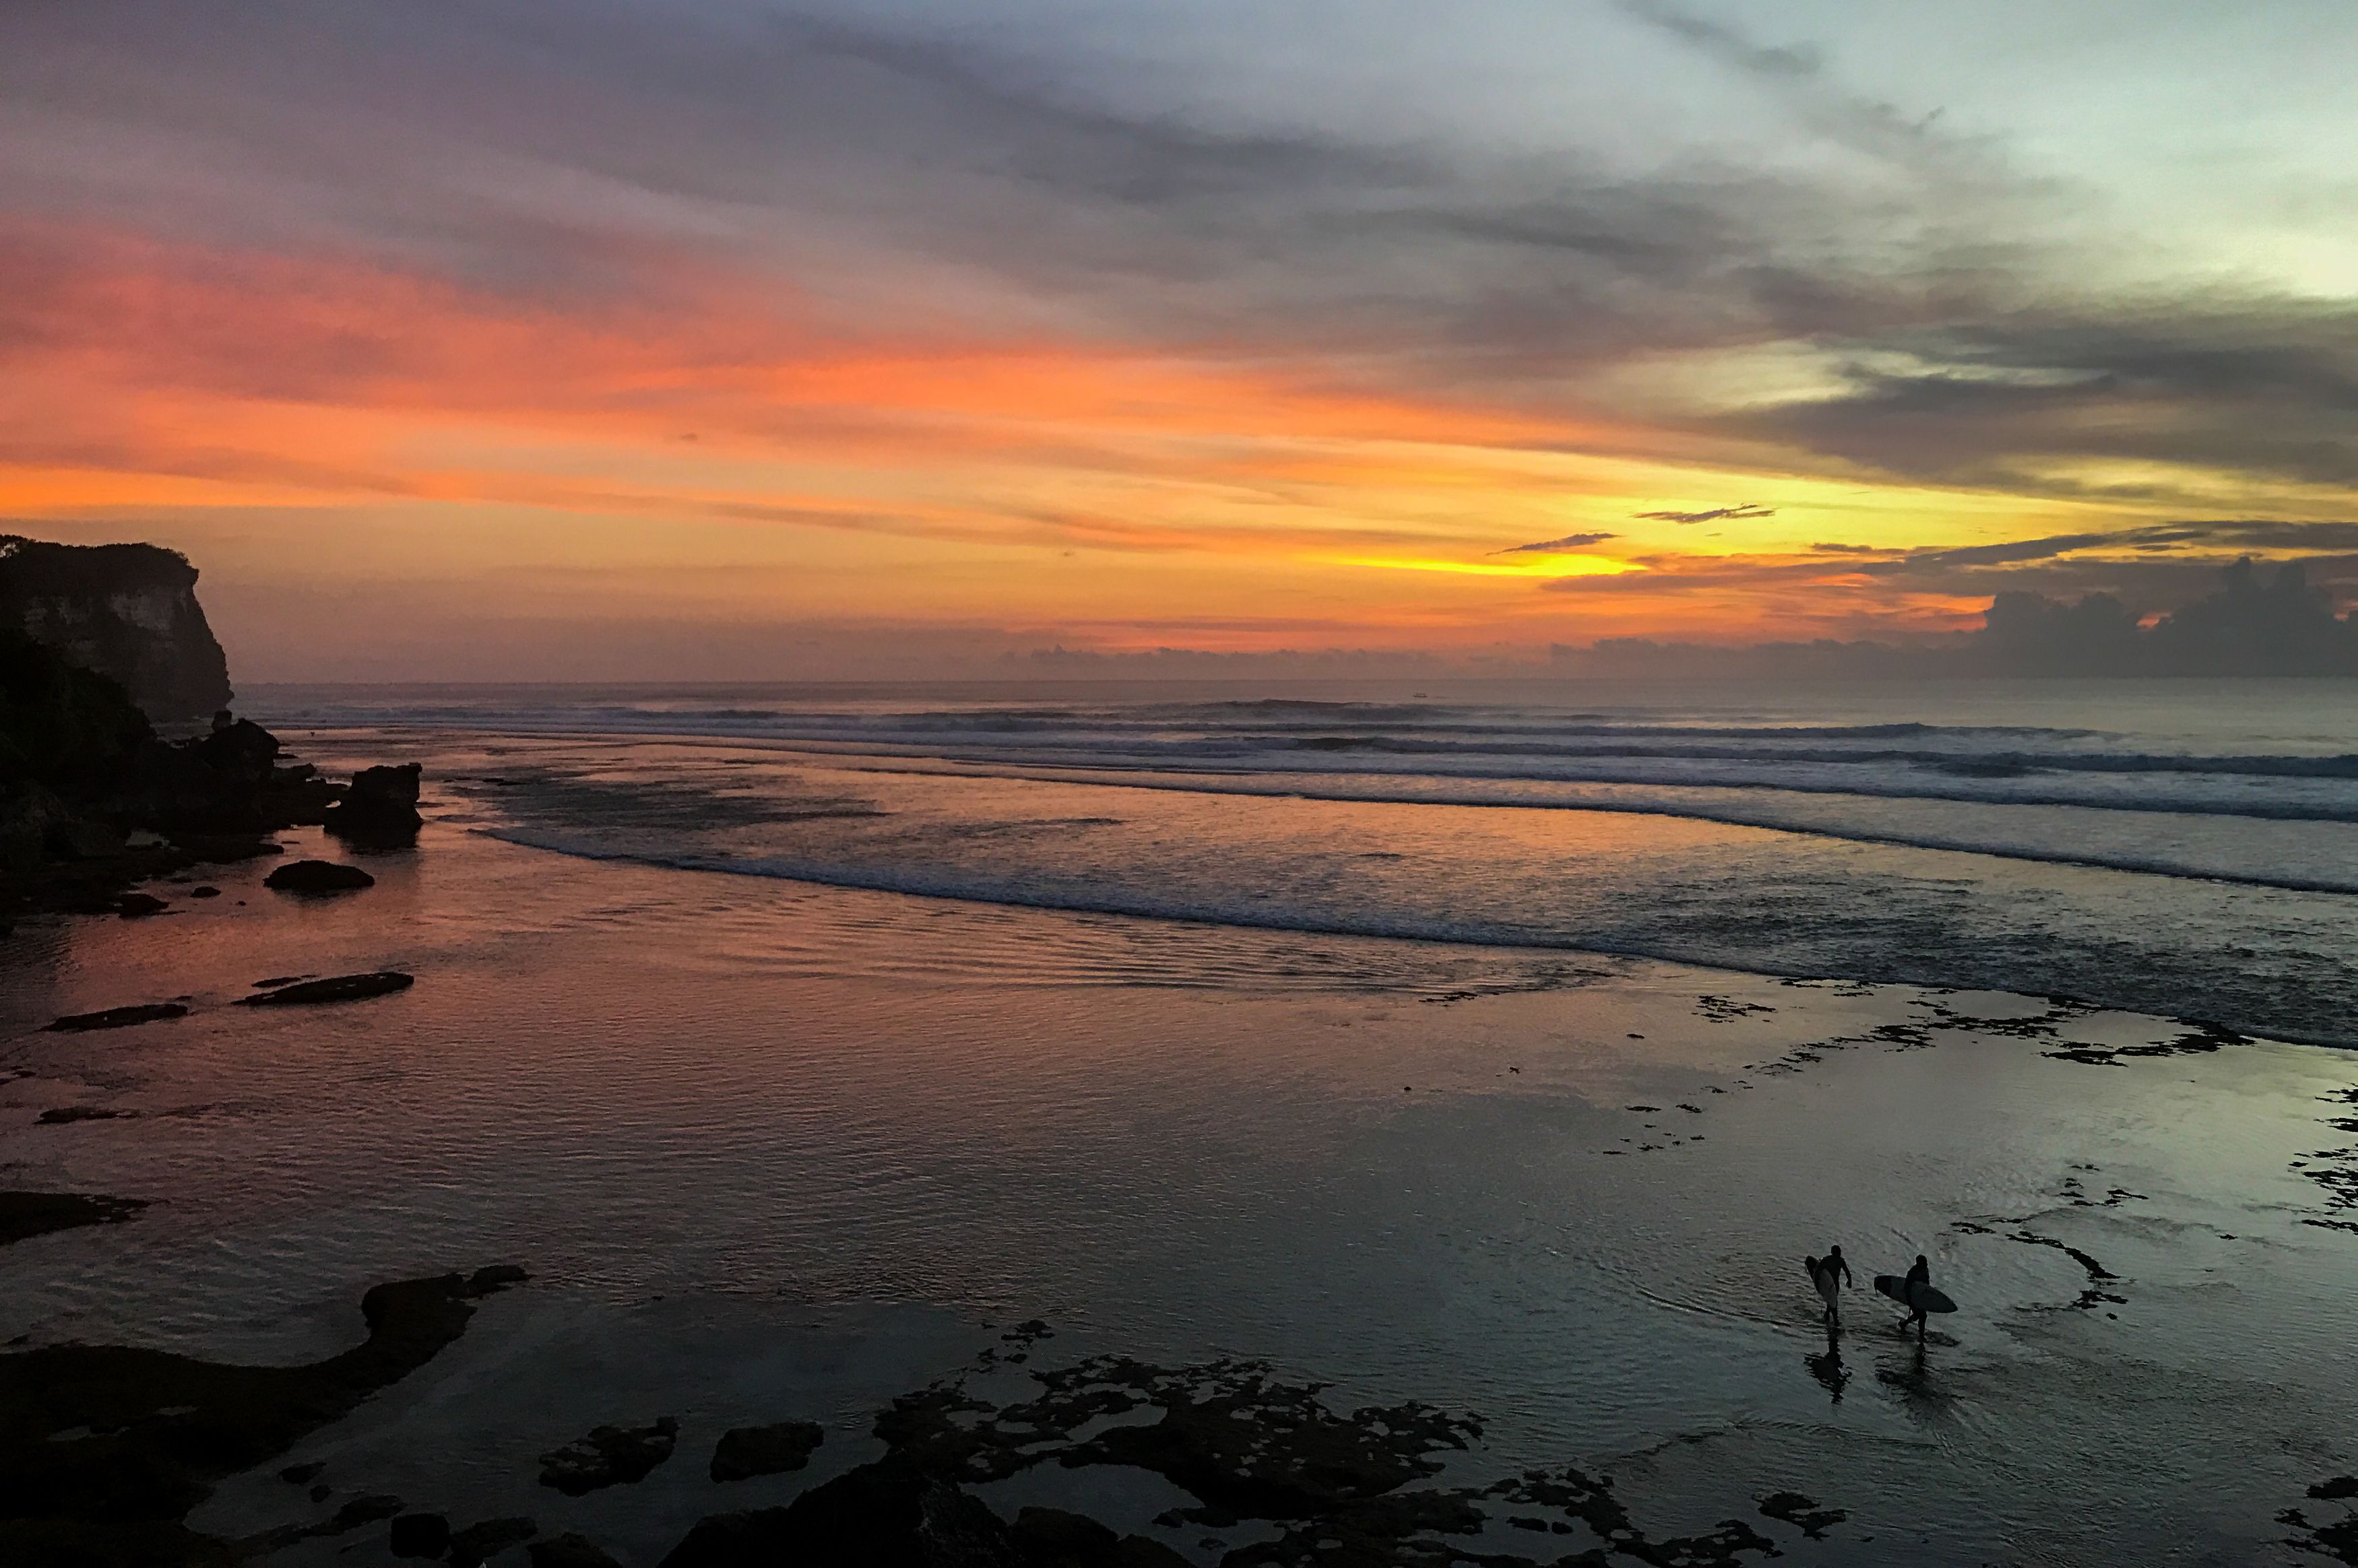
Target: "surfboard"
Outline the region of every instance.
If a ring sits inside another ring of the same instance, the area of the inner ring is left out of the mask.
[[[1825,1260],[1812,1257],[1805,1257],[1802,1261],[1815,1289],[1831,1310],[1837,1305],[1839,1284],[1839,1271]]]
[[[1955,1303],[1945,1293],[1928,1284],[1918,1284],[1911,1294],[1909,1281],[1903,1276],[1881,1275],[1875,1278],[1874,1286],[1877,1291],[1912,1311],[1919,1307],[1930,1314],[1948,1314],[1957,1310]]]

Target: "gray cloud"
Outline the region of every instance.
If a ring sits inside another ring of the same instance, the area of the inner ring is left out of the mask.
[[[1766,517],[1775,515],[1774,510],[1751,503],[1744,503],[1734,506],[1690,513],[1670,511],[1654,511],[1632,514],[1639,519],[1662,521],[1683,524],[1695,524],[1714,521]]]
[[[1508,547],[1487,553],[1493,555],[1522,553],[1551,553],[1579,549],[1596,545],[1617,537],[1615,534],[1607,532],[1591,532],[1570,535],[1555,539]]]
[[[238,31],[118,5],[39,8],[10,17],[0,92],[38,124],[0,153],[0,207],[145,223],[233,243],[338,246],[536,295],[650,288],[648,260],[703,255],[773,270],[868,322],[901,299],[914,316],[990,308],[1112,338],[1572,416],[1616,408],[1592,384],[1665,357],[1799,349],[1832,367],[1838,389],[1814,399],[1664,414],[1665,440],[1721,450],[1766,440],[1816,460],[1914,480],[2051,491],[2074,460],[2198,465],[2328,485],[2358,481],[2358,308],[2213,287],[2107,293],[2088,256],[2055,235],[2056,192],[1990,151],[1840,84],[1813,44],[1768,45],[1660,0],[1625,0],[1581,23],[1615,49],[1606,22],[1670,40],[1790,115],[1774,168],[1719,156],[1665,158],[1637,173],[1581,145],[1524,151],[1430,125],[1384,140],[1337,109],[1350,61],[1287,124],[1117,70],[1020,8],[580,5],[559,15],[516,0],[433,9],[330,0],[259,7]],[[1871,174],[1805,156],[1813,139],[1867,157]],[[1671,521],[1768,514],[1734,507]]]

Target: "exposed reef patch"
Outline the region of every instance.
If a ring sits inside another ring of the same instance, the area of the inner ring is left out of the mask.
[[[127,1027],[185,1017],[190,1010],[181,1002],[168,1002],[129,1004],[86,1013],[62,1016],[45,1027],[51,1033],[85,1033]]]
[[[723,1433],[717,1445],[708,1468],[709,1478],[716,1482],[727,1482],[801,1470],[824,1441],[824,1430],[815,1422],[789,1422],[763,1426],[733,1428]]]
[[[627,1428],[603,1424],[571,1444],[542,1454],[539,1484],[577,1498],[611,1486],[636,1483],[673,1455],[679,1422],[667,1415],[644,1427]]]
[[[997,1405],[955,1377],[895,1400],[873,1425],[887,1454],[776,1508],[716,1515],[702,1520],[665,1561],[664,1568],[730,1568],[794,1561],[1039,1568],[1170,1568],[1184,1560],[1166,1543],[1052,1508],[1025,1507],[1011,1525],[967,1489],[1050,1464],[1069,1470],[1100,1465],[1152,1471],[1195,1499],[1157,1519],[1158,1526],[1221,1532],[1250,1520],[1263,1538],[1225,1552],[1221,1568],[1375,1568],[1385,1565],[1586,1568],[1617,1559],[1692,1568],[1731,1568],[1743,1553],[1775,1554],[1775,1542],[1736,1518],[1699,1535],[1655,1540],[1639,1528],[1605,1477],[1573,1467],[1531,1470],[1486,1486],[1429,1487],[1448,1454],[1477,1444],[1481,1422],[1412,1401],[1340,1411],[1324,1400],[1325,1385],[1286,1381],[1263,1364],[1227,1361],[1170,1369],[1120,1357],[1099,1357],[1066,1368],[1027,1372],[1037,1395]],[[1763,1511],[1815,1537],[1845,1517],[1796,1493],[1775,1493]],[[1498,1525],[1541,1536],[1548,1549],[1527,1558],[1472,1541]],[[978,1367],[1005,1367],[1005,1358],[986,1351]]]
[[[377,1285],[361,1299],[366,1340],[337,1357],[306,1366],[250,1368],[135,1347],[75,1345],[47,1346],[0,1357],[0,1530],[28,1560],[100,1564],[232,1563],[239,1554],[232,1544],[190,1531],[181,1521],[222,1477],[260,1465],[427,1362],[463,1332],[478,1300],[523,1276],[509,1267]],[[348,1501],[325,1525],[333,1531],[370,1521],[360,1514],[392,1504],[378,1519],[403,1511],[397,1498]]]
[[[385,970],[291,982],[237,1000],[237,1006],[316,1005],[369,999],[406,989],[415,983],[415,977],[404,972]]]
[[[102,1195],[0,1190],[0,1245],[5,1245],[50,1232],[91,1225],[116,1223],[132,1218],[146,1206],[146,1201]]]

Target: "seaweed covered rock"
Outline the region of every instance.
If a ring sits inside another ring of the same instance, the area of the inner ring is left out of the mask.
[[[607,1487],[637,1482],[673,1454],[679,1425],[675,1418],[666,1416],[644,1428],[600,1426],[568,1445],[541,1455],[540,1484],[577,1498]]]
[[[903,1455],[888,1455],[806,1492],[786,1507],[714,1516],[700,1521],[663,1561],[663,1568],[750,1568],[770,1563],[862,1563],[877,1568],[1017,1568],[1019,1561],[1009,1529],[988,1507],[957,1486],[934,1478]]]
[[[708,1468],[709,1478],[717,1483],[801,1470],[824,1440],[824,1430],[815,1422],[789,1422],[766,1426],[730,1428],[719,1439]]]

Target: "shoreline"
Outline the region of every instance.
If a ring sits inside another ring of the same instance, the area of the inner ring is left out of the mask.
[[[306,742],[340,752],[446,757],[480,752],[508,757],[508,768],[452,766],[440,784],[481,830],[527,847],[580,858],[872,891],[951,902],[1357,938],[1439,943],[1556,955],[1639,958],[1782,979],[1865,979],[1878,984],[2016,990],[2337,1049],[2358,1049],[2358,1033],[2323,1025],[2304,1014],[2346,1015],[2334,1008],[2285,1006],[2288,988],[2223,977],[2224,1006],[2204,1006],[2160,969],[2117,962],[2096,943],[2041,975],[2039,929],[1975,931],[1974,944],[1944,949],[1937,943],[1864,947],[1843,940],[1752,952],[1740,931],[1546,934],[1500,903],[1438,917],[1433,911],[1391,903],[1367,915],[1315,907],[1254,907],[1260,892],[1217,898],[1184,883],[1036,877],[1023,867],[851,860],[727,842],[702,853],[689,838],[652,849],[600,842],[596,827],[572,823],[563,812],[512,818],[503,802],[533,787],[535,759],[579,748],[588,754],[656,755],[674,747],[714,761],[705,772],[723,777],[741,756],[839,763],[847,780],[878,771],[856,765],[870,753],[816,752],[768,742],[594,731],[565,736],[362,728],[306,730]],[[2134,900],[2141,885],[2202,887],[2230,900],[2244,892],[2332,898],[2278,880],[2206,876],[1850,834],[1824,841],[1898,850],[1909,873],[1931,884],[1984,876],[1989,899],[2003,897],[2003,881],[2024,868],[2098,878],[2113,898]],[[1700,828],[1712,845],[1783,847],[1814,837],[1804,829],[1671,813],[1533,806],[1537,832],[1584,831],[1580,817]],[[928,784],[1035,783],[1087,802],[1094,792],[1141,788],[1193,797],[1193,793],[1118,779],[965,772],[949,765],[908,773]],[[1370,809],[1368,832],[1404,827],[1428,803],[1310,797],[1310,802]],[[1234,795],[1266,808],[1293,808],[1306,797],[1274,789]],[[694,781],[680,788],[680,801],[728,806]],[[1201,796],[1216,817],[1230,796]],[[2288,975],[2301,966],[2295,951],[2279,965]],[[2050,938],[2072,934],[2060,914]],[[1520,813],[1492,806],[1479,815],[1512,817]]]

